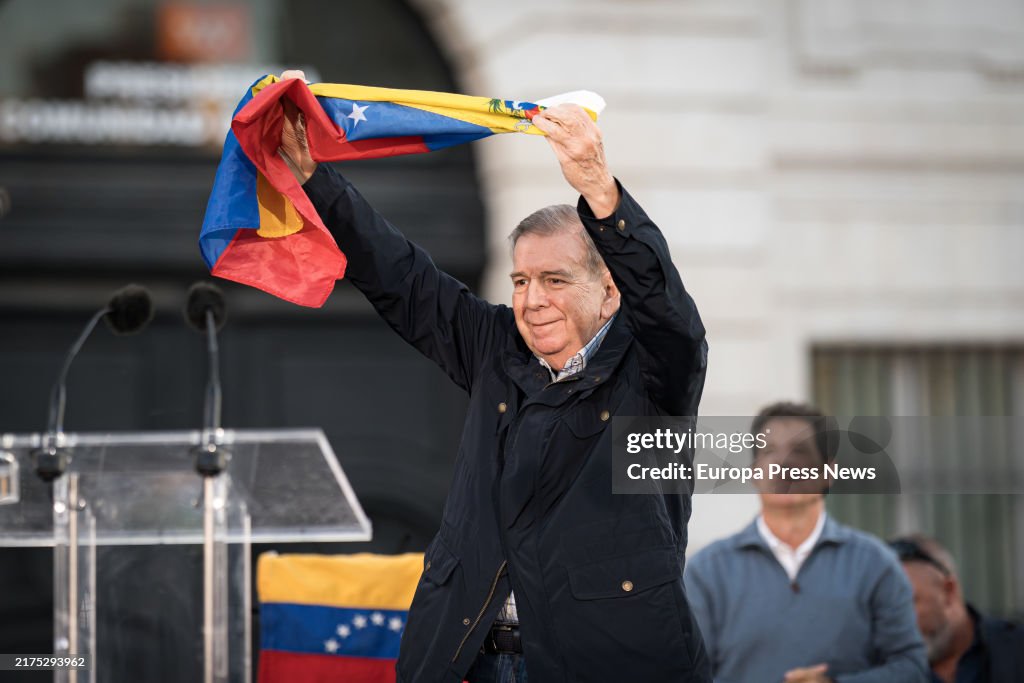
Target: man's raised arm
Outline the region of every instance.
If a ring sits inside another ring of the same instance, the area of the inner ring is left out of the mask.
[[[706,370],[707,348],[704,328],[693,300],[685,290],[678,272],[671,260],[667,244],[661,232],[636,202],[610,174],[605,159],[600,131],[584,110],[573,105],[560,105],[546,110],[533,119],[533,123],[544,132],[561,165],[564,177],[581,195],[578,210],[583,223],[602,255],[618,287],[637,342],[641,345],[644,380],[653,400],[666,415],[695,415],[703,387]]]
[[[499,329],[513,325],[512,314],[502,315],[501,310],[476,296],[462,283],[438,269],[426,252],[411,242],[374,210],[355,188],[326,164],[318,166],[309,154],[301,115],[289,101],[286,105],[280,152],[348,260],[346,276],[366,297],[385,321],[408,342],[441,367],[461,387],[469,391],[481,363],[490,355],[490,349]],[[301,71],[286,71],[281,78],[305,78]]]

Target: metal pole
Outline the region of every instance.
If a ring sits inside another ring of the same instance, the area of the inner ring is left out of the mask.
[[[214,523],[215,519],[214,500],[214,477],[207,476],[203,478],[204,519],[203,584],[203,610],[204,672],[203,677],[204,683],[214,683],[214,582]]]
[[[68,506],[69,551],[68,592],[68,648],[69,654],[77,654],[81,652],[79,647],[78,580],[79,565],[78,512],[78,476],[72,473],[69,477]],[[71,668],[69,672],[69,683],[78,683],[78,670]]]

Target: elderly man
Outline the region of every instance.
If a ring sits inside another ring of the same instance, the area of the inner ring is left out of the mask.
[[[823,478],[773,482],[766,478],[759,482],[762,513],[740,533],[714,543],[692,557],[686,567],[686,587],[706,641],[714,679],[719,683],[925,683],[928,677],[923,645],[915,627],[910,588],[895,558],[878,539],[835,522],[825,513]],[[765,469],[772,463],[787,467],[818,468],[831,457],[831,421],[811,406],[780,402],[765,408],[754,420],[749,432],[765,435],[764,447],[754,449],[754,466]]]
[[[896,551],[912,586],[918,626],[924,638],[934,683],[1007,683],[1024,681],[1024,626],[983,616],[965,601],[952,555],[934,539],[921,535],[913,535],[890,541],[890,546]]]
[[[487,303],[434,266],[429,256],[378,215],[354,188],[326,165],[318,166],[308,155],[300,116],[287,110],[281,152],[349,260],[347,276],[403,338],[436,363],[471,396],[468,414],[439,533],[426,550],[424,571],[410,611],[397,666],[399,682],[510,681],[607,681],[682,682],[710,680],[701,640],[684,596],[681,572],[690,508],[689,496],[612,496],[610,417],[617,415],[695,415],[704,383],[707,349],[702,322],[680,279],[661,232],[607,170],[599,129],[580,107],[566,105],[546,109],[532,121],[547,137],[568,183],[582,195],[577,207],[549,206],[524,219],[511,235],[513,308]]]

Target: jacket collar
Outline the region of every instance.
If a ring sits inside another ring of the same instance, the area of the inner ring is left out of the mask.
[[[628,323],[628,316],[626,312],[620,309],[600,346],[582,373],[593,384],[603,383],[618,366],[634,339],[631,327]]]
[[[598,349],[582,371],[559,381],[557,385],[562,386],[572,383],[583,382],[582,386],[588,389],[598,386],[606,381],[621,361],[633,340],[632,332],[627,320],[626,312],[620,308]],[[527,396],[531,397],[548,387],[556,384],[550,382],[550,375],[547,369],[543,367],[529,349],[517,330],[515,334],[515,347],[504,352],[502,359],[502,365],[505,372]]]

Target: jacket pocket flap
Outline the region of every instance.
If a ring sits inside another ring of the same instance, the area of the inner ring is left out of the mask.
[[[459,559],[453,554],[448,549],[439,538],[435,538],[425,554],[425,558],[423,574],[424,578],[437,585],[443,585],[449,580],[455,568],[459,563]]]
[[[583,600],[627,597],[681,578],[681,570],[673,548],[659,548],[569,567],[568,572],[571,591],[575,598]]]
[[[606,408],[584,402],[565,417],[564,421],[569,430],[578,438],[586,438],[594,435],[611,425],[611,412]]]

